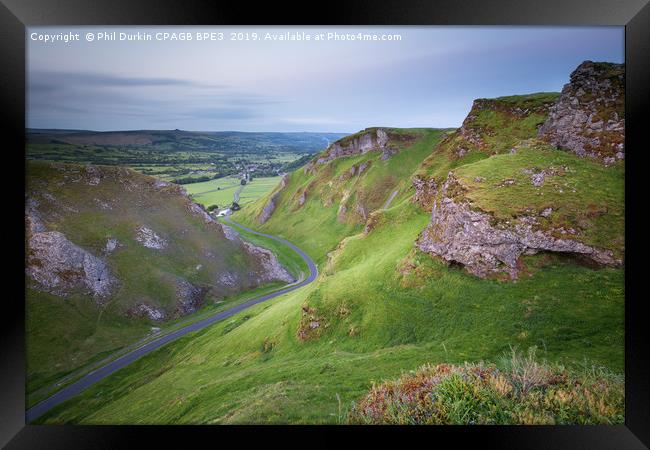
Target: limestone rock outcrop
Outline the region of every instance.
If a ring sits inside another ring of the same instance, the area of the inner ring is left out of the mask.
[[[279,280],[291,283],[295,280],[280,263],[272,252],[266,249],[254,245],[244,241],[242,241],[247,251],[258,258],[263,269],[260,274],[261,282],[275,281]]]
[[[479,210],[472,209],[470,202],[456,193],[462,190],[453,174],[450,173],[433,205],[430,222],[415,244],[422,251],[440,257],[447,262],[461,264],[470,272],[480,277],[485,277],[493,273],[504,272],[514,279],[518,276],[518,259],[523,254],[531,255],[543,251],[567,253],[583,257],[600,266],[617,266],[623,263],[614,257],[611,250],[595,248],[575,240],[554,237],[550,232],[539,229],[535,216],[521,217],[515,224],[495,222],[492,216]]]
[[[321,157],[316,160],[315,164],[324,164],[332,160],[340,157],[351,156],[359,154],[364,154],[372,150],[381,151],[384,155],[388,155],[384,159],[390,156],[394,151],[389,145],[389,136],[382,128],[370,131],[364,132],[359,135],[342,139],[331,144]]]
[[[548,118],[539,130],[539,137],[555,146],[569,150],[579,155],[599,158],[606,164],[610,164],[619,159],[624,159],[624,132],[625,128],[624,109],[624,80],[625,70],[623,64],[603,63],[585,61],[570,74],[570,82],[564,86],[560,97],[554,106],[550,109]]]
[[[271,195],[269,199],[258,217],[258,221],[261,225],[267,222],[275,210],[279,201],[279,197],[282,191],[286,187],[288,180],[288,174],[283,176],[280,183],[279,187],[275,193]]]
[[[80,289],[91,294],[100,301],[109,295],[116,281],[111,274],[105,261],[69,241],[64,234],[57,231],[43,231],[29,234],[26,272],[38,285],[44,291],[63,296],[73,289]]]

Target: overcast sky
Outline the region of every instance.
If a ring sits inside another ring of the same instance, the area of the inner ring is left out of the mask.
[[[309,131],[354,132],[370,126],[419,127],[459,127],[475,98],[560,90],[575,67],[584,60],[624,62],[624,32],[622,27],[306,27],[211,27],[32,27],[27,31],[28,63],[27,123],[29,128],[53,128],[106,130],[157,129],[267,131]],[[231,31],[256,32],[262,39],[266,33],[305,32],[314,35],[327,32],[350,33],[401,34],[401,41],[229,41]],[[225,32],[224,41],[119,41],[119,32],[169,32]],[[32,33],[43,34],[80,33],[80,41],[47,43],[31,40]],[[86,41],[85,33],[117,31],[117,41]]]

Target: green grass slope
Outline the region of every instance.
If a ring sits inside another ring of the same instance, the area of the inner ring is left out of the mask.
[[[217,223],[206,223],[204,217],[191,209],[191,202],[182,194],[178,186],[166,184],[124,168],[97,166],[91,171],[83,166],[29,162],[27,169],[27,198],[36,210],[29,209],[27,214],[36,215],[47,231],[59,231],[75,244],[106,261],[110,272],[118,280],[110,295],[100,301],[82,290],[74,289],[62,295],[51,295],[27,276],[26,314],[27,324],[27,390],[30,394],[75,371],[149,335],[153,327],[166,327],[189,312],[180,308],[178,289],[184,283],[190,283],[198,289],[193,299],[194,308],[220,308],[230,303],[241,293],[268,283],[260,276],[264,268],[255,256],[246,252],[241,242],[227,240]],[[152,229],[168,243],[164,249],[147,248],[137,240],[138,230],[142,225]],[[166,313],[163,321],[153,321],[132,311],[141,302]],[[224,283],[220,277],[226,271],[236,276],[236,283]],[[105,251],[108,238],[117,240],[118,244],[112,252]],[[297,275],[301,272],[297,266],[289,269]]]
[[[260,224],[258,220],[260,214],[270,197],[276,190],[233,215],[233,219],[251,227],[289,239],[304,250],[319,263],[323,263],[328,252],[334,249],[344,237],[361,231],[372,211],[382,208],[393,192],[398,191],[392,205],[408,196],[411,188],[410,176],[449,130],[431,129],[387,129],[392,143],[399,151],[383,161],[380,152],[372,151],[359,155],[337,158],[326,164],[314,165],[313,170],[299,169],[290,174],[285,188],[280,190],[278,206],[266,223]],[[341,139],[347,141],[369,130]],[[305,198],[304,205],[299,203],[303,193]],[[366,169],[359,174],[359,168],[365,165]]]
[[[619,269],[594,270],[558,261],[541,269],[535,276],[513,283],[479,279],[413,251],[413,243],[429,216],[407,201],[383,213],[371,233],[351,236],[335,254],[328,270],[311,286],[262,305],[159,350],[96,385],[42,418],[43,423],[336,423],[344,421],[348,408],[365,394],[373,382],[390,379],[426,363],[455,363],[497,359],[512,346],[527,348],[536,345],[547,359],[573,366],[585,363],[606,366],[619,373],[623,367],[623,272]]]
[[[424,159],[415,174],[416,179],[433,180],[439,184],[445,179],[449,171],[457,167],[484,159],[494,155],[507,153],[522,140],[536,138],[538,128],[542,125],[548,116],[549,109],[558,97],[559,93],[539,93],[501,97],[493,99],[476,99],[470,112],[459,129],[447,136],[439,146]]]
[[[621,160],[608,168],[593,159],[580,158],[571,153],[555,149],[547,145],[533,141],[517,147],[517,152],[493,156],[472,164],[464,165],[453,172],[464,191],[462,195],[470,201],[475,208],[490,213],[494,220],[516,222],[521,215],[535,215],[541,223],[540,229],[551,230],[555,237],[575,239],[589,245],[611,249],[619,259],[624,254],[624,165]],[[531,176],[540,173],[546,174],[538,187],[532,183]],[[539,215],[545,211],[551,211],[547,216]]]

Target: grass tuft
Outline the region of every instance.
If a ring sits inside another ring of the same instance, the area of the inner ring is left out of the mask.
[[[445,424],[450,425],[493,424],[622,424],[624,420],[624,388],[622,379],[603,369],[577,372],[568,372],[564,367],[537,360],[533,346],[525,356],[513,350],[504,369],[480,363],[424,365],[414,373],[405,375],[397,380],[373,385],[368,394],[353,405],[348,417],[348,422],[354,424]]]

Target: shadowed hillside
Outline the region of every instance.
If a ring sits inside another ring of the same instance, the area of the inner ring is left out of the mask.
[[[242,292],[271,283],[294,281],[293,277],[278,262],[273,254],[241,240],[235,232],[217,223],[200,207],[189,200],[181,187],[154,179],[124,168],[54,164],[29,162],[27,172],[26,225],[27,253],[28,389],[32,388],[32,380],[45,380],[73,369],[106,352],[112,351],[147,334],[150,328],[192,313],[205,306],[217,305]]]

